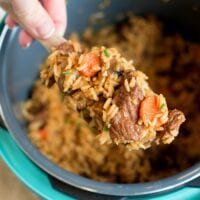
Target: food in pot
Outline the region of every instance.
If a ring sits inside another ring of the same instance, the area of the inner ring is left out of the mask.
[[[130,150],[142,148],[144,149],[148,148],[153,144],[160,144],[161,142],[167,144],[171,143],[178,134],[180,125],[185,121],[185,115],[180,111],[175,109],[168,111],[166,100],[162,94],[158,95],[149,87],[147,80],[147,76],[140,71],[136,70],[132,60],[129,61],[122,57],[115,48],[94,47],[90,50],[81,47],[79,44],[69,41],[56,48],[49,56],[46,62],[47,66],[41,70],[41,79],[48,86],[56,82],[65,97],[66,106],[71,110],[79,112],[88,111],[87,121],[90,126],[102,134],[97,136],[102,144],[107,143],[125,144]]]
[[[61,94],[56,84],[49,88],[43,85],[40,80],[35,83],[31,98],[24,104],[24,115],[28,122],[28,133],[31,140],[36,147],[46,156],[61,167],[75,174],[99,181],[121,183],[135,183],[156,180],[173,175],[193,165],[200,160],[200,153],[199,149],[200,143],[199,136],[200,128],[199,105],[200,87],[199,83],[200,71],[200,45],[188,41],[177,33],[168,35],[163,32],[163,25],[154,17],[143,18],[134,16],[122,23],[112,26],[106,27],[96,32],[91,29],[86,30],[81,42],[85,47],[98,46],[114,47],[127,59],[134,59],[134,65],[137,69],[142,71],[150,77],[149,82],[151,87],[157,93],[161,93],[168,98],[168,109],[175,108],[183,111],[187,119],[181,127],[180,133],[171,144],[167,145],[162,144],[143,150],[130,151],[122,144],[117,145],[113,144],[100,144],[98,139],[96,130],[87,125],[86,121],[79,117],[78,113],[73,111],[67,107],[63,99],[73,105],[71,98],[65,100],[65,95]],[[85,120],[90,117],[87,108],[80,113]],[[71,41],[79,41],[75,33],[71,37]],[[155,102],[153,97],[145,100],[149,102]],[[169,120],[168,125],[169,129],[174,129]],[[175,115],[175,112],[170,112],[171,116]],[[105,125],[104,129],[106,132],[107,128]],[[66,70],[66,77],[68,73]]]

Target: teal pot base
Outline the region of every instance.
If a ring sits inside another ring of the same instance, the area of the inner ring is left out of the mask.
[[[0,128],[0,155],[15,175],[27,186],[38,195],[47,200],[71,200],[76,199],[72,197],[61,192],[60,192],[53,188],[47,174],[35,165],[21,150],[16,144],[8,132]],[[184,187],[176,191],[161,195],[157,197],[149,198],[141,198],[144,200],[200,200],[200,188]],[[130,197],[126,199],[131,199]],[[81,195],[79,198],[80,199]]]

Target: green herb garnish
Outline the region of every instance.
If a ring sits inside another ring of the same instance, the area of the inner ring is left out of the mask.
[[[64,71],[63,74],[66,75],[70,75],[72,73],[69,71]]]
[[[106,49],[103,51],[105,56],[108,58],[110,57],[110,54]]]
[[[108,125],[105,123],[103,129],[103,131],[107,131],[105,132],[109,131]]]
[[[162,103],[160,107],[160,111],[163,112],[165,109],[167,105],[165,104],[167,103]]]

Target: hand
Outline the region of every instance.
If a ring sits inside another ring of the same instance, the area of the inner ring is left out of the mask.
[[[7,9],[8,15],[5,21],[9,28],[14,28],[17,24],[12,15],[15,15],[20,23],[23,24],[23,28],[26,30],[21,30],[19,34],[19,42],[22,47],[28,47],[34,39],[47,39],[56,31],[58,34],[63,35],[66,28],[67,21],[66,12],[66,1],[64,0],[7,0],[0,0],[0,4],[4,9],[8,7],[4,5],[9,3],[13,12],[9,12],[11,8]],[[31,37],[29,33],[33,33]],[[4,3],[1,2],[4,1]]]

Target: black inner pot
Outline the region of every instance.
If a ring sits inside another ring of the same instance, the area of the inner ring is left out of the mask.
[[[43,156],[39,152],[30,142],[27,136],[26,129],[26,125],[23,119],[21,111],[21,102],[26,100],[31,89],[34,81],[38,75],[38,67],[48,53],[38,43],[34,43],[30,49],[22,50],[17,41],[18,30],[9,31],[5,27],[1,36],[0,71],[0,101],[2,109],[4,122],[16,142],[26,154],[29,158],[50,175],[63,183],[66,183],[77,188],[90,192],[95,193],[114,196],[137,196],[154,195],[173,190],[185,185],[199,186],[199,180],[193,184],[189,182],[199,177],[200,173],[200,162],[192,167],[174,176],[158,181],[146,183],[132,184],[122,184],[102,183],[72,174],[62,169]],[[179,28],[187,37],[195,41],[199,41],[200,29],[199,23],[200,19],[200,5],[198,0],[187,0],[181,1],[177,0],[165,1],[155,0],[151,1],[139,0],[132,1],[128,0],[123,1],[115,0],[109,7],[105,9],[105,18],[108,23],[116,22],[115,18],[116,14],[123,13],[131,10],[136,14],[141,14],[152,13],[173,24],[173,29]],[[77,31],[81,33],[88,24],[88,17],[99,11],[98,5],[101,1],[94,1],[84,0],[82,1],[74,0],[68,2],[68,32]],[[54,181],[54,185],[64,191],[64,187]],[[98,23],[97,28],[106,24]]]

